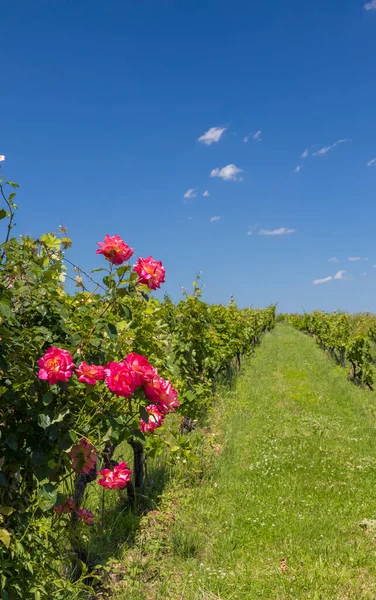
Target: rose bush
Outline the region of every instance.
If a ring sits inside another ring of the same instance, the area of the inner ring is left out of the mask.
[[[107,260],[106,265],[87,274],[69,260],[66,252],[72,243],[63,227],[58,234],[44,234],[38,239],[12,236],[16,206],[14,202],[16,184],[0,182],[0,190],[6,204],[0,218],[9,220],[0,249],[0,560],[2,566],[0,589],[4,598],[71,598],[73,583],[62,575],[56,558],[68,544],[82,563],[86,561],[79,526],[95,525],[97,517],[83,503],[87,485],[99,485],[108,493],[127,489],[131,500],[139,487],[144,498],[143,445],[147,437],[149,446],[169,413],[179,411],[183,416],[195,418],[203,414],[211,401],[215,382],[228,372],[228,365],[244,352],[249,352],[260,333],[273,325],[274,307],[264,311],[238,310],[236,305],[210,307],[201,300],[199,287],[175,306],[167,297],[162,303],[149,295],[165,281],[165,270],[161,262],[151,258],[139,259],[133,268],[128,262],[134,251],[118,235],[106,236],[96,252]],[[134,465],[130,469],[126,463],[113,461],[114,450],[121,442],[128,442],[134,451]],[[66,282],[75,283],[76,293],[67,292]]]

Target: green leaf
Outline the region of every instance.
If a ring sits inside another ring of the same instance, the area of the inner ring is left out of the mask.
[[[49,391],[45,393],[42,399],[44,406],[48,406],[52,401],[54,398],[54,397],[50,391]]]
[[[45,429],[51,424],[51,420],[50,416],[43,413],[42,413],[38,415],[37,420],[38,424],[41,428]]]
[[[147,424],[149,421],[149,414],[146,410],[144,406],[141,406],[140,409],[140,418],[142,418]]]
[[[128,290],[125,288],[121,288],[117,290],[117,293],[118,297],[122,297],[129,296]]]
[[[50,509],[56,503],[57,497],[57,491],[51,483],[47,483],[39,487],[38,491],[38,495],[39,505],[42,511],[44,512]]]
[[[18,448],[18,438],[13,434],[8,434],[5,439],[7,446],[12,450],[16,451]]]
[[[125,319],[130,320],[132,319],[132,313],[129,307],[122,304],[119,307],[122,315]]]
[[[113,283],[113,275],[106,275],[108,276],[104,276],[102,280],[105,286],[110,287],[111,283]]]
[[[60,249],[61,243],[59,239],[55,236],[49,233],[48,233],[41,235],[40,240],[50,249]]]
[[[6,548],[9,548],[11,539],[11,535],[10,532],[5,529],[0,529],[0,541],[4,544]]]
[[[65,451],[69,449],[73,444],[77,442],[78,438],[77,433],[71,430],[70,431],[63,436],[63,437],[59,438],[58,443],[60,448]]]
[[[49,478],[53,469],[47,464],[44,461],[43,463],[36,466],[35,469],[34,474],[37,480],[39,481],[43,481],[48,478]]]
[[[109,323],[106,326],[106,330],[110,338],[110,339],[114,340],[117,338],[118,334],[115,324]]]
[[[31,460],[34,466],[40,465],[41,464],[45,461],[46,457],[45,453],[44,452],[40,450],[36,450],[31,453]]]
[[[15,510],[13,507],[9,506],[0,506],[0,514],[7,516],[10,516]]]
[[[122,265],[124,266],[120,266],[117,270],[117,275],[120,277],[125,273],[130,270],[130,266],[128,265]]]
[[[65,407],[58,415],[58,416],[51,421],[51,424],[58,423],[63,421],[66,415],[70,413],[70,409],[67,407]]]
[[[107,269],[102,268],[98,268],[90,271],[92,272],[90,273],[95,273],[100,272],[105,270]]]
[[[56,426],[54,425],[52,425],[48,430],[48,431],[47,435],[50,442],[51,441],[52,442],[57,440],[59,435],[59,432]]]
[[[1,210],[0,208],[0,220],[4,219],[7,215],[7,211],[6,210],[2,208]]]
[[[8,319],[12,318],[12,312],[9,304],[4,301],[0,301],[0,314],[6,318]]]

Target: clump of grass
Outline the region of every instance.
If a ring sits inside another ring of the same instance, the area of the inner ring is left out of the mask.
[[[171,535],[171,542],[173,554],[179,558],[188,559],[197,557],[203,544],[202,536],[195,530],[191,528],[191,524],[188,529],[187,527],[181,523],[175,523]]]

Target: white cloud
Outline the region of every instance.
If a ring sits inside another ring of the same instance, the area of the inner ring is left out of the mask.
[[[366,276],[367,274],[367,272],[363,272],[362,274],[361,272],[361,276]]]
[[[261,139],[262,131],[260,130],[256,131],[258,132],[247,134],[243,139],[244,143],[248,143],[249,140],[251,136],[253,140],[261,142],[263,140]]]
[[[328,152],[336,147],[338,145],[346,142],[349,140],[344,139],[340,139],[331,145],[326,147],[324,147],[317,151],[312,153],[312,156],[317,156],[324,155]]]
[[[325,283],[330,281],[334,278],[332,276],[328,276],[328,277],[320,279],[314,280],[313,283],[314,284],[316,285]]]
[[[296,173],[298,173],[302,170],[303,166],[297,166],[294,171]]]
[[[327,260],[330,262],[334,262],[336,263],[340,261],[335,257],[333,257]]]
[[[238,175],[244,171],[233,164],[230,164],[220,169],[220,168],[213,169],[210,174],[210,177],[219,177],[224,180],[235,181],[240,181],[243,179]]]
[[[368,11],[372,10],[376,10],[376,0],[372,0],[371,2],[367,3],[364,5],[364,9]]]
[[[351,261],[360,261],[361,259],[361,257],[348,257],[348,260]]]
[[[196,189],[189,189],[185,192],[184,197],[184,198],[189,199],[191,199],[197,197]]]
[[[260,235],[283,235],[293,233],[296,231],[294,229],[284,228],[278,228],[280,229],[270,230],[266,230],[262,229],[257,233]]]
[[[347,272],[344,270],[339,270],[334,276],[330,276],[320,279],[314,280],[313,283],[315,285],[326,283],[332,280],[340,280],[347,279],[343,276]]]
[[[346,272],[345,270],[341,270],[339,271],[334,275],[334,279],[338,280],[342,279],[346,279],[344,277],[344,275]]]
[[[372,165],[376,167],[376,158],[371,159],[367,164],[367,167],[373,166]]]
[[[302,153],[301,158],[307,158],[309,154],[309,149],[304,149],[306,150]]]
[[[254,234],[258,228],[259,226],[259,224],[255,224],[248,227],[248,231],[246,235],[249,236]]]
[[[198,138],[198,142],[199,141],[207,145],[210,145],[216,142],[219,142],[223,134],[227,129],[226,127],[212,127],[205,133]]]
[[[212,222],[218,221],[222,218],[219,216],[214,216],[210,218],[211,223]]]
[[[210,194],[208,190],[205,190],[202,195],[204,196],[202,197],[208,197]]]

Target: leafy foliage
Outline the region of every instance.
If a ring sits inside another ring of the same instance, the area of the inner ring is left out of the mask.
[[[233,299],[228,306],[210,306],[203,302],[197,281],[192,295],[185,294],[183,300],[175,306],[167,296],[162,303],[150,296],[151,290],[163,283],[164,270],[160,262],[149,258],[144,261],[141,279],[129,264],[122,264],[133,252],[118,236],[106,237],[100,252],[108,259],[108,268],[101,268],[87,274],[69,260],[66,254],[71,242],[64,227],[59,232],[41,235],[39,239],[12,237],[15,209],[14,199],[16,184],[0,182],[0,191],[7,205],[0,217],[8,219],[5,240],[0,246],[0,529],[1,598],[11,600],[18,598],[72,598],[75,590],[87,587],[87,566],[81,552],[84,524],[77,519],[80,512],[91,522],[91,517],[79,508],[85,486],[96,480],[99,467],[112,465],[111,456],[117,444],[127,440],[135,451],[135,461],[143,452],[143,444],[151,455],[159,451],[164,436],[140,433],[140,418],[148,420],[146,407],[149,402],[140,388],[129,397],[114,394],[103,380],[91,385],[79,380],[77,374],[52,384],[38,377],[38,361],[52,346],[70,353],[76,368],[80,362],[105,366],[122,359],[132,351],[146,357],[162,378],[172,379],[179,392],[182,415],[196,418],[205,414],[212,400],[214,386],[235,358],[240,366],[240,355],[251,350],[261,333],[274,325],[275,306],[264,310],[238,309]],[[79,458],[72,464],[72,448],[78,448],[84,438],[87,448],[94,448],[98,458],[85,472]],[[72,581],[61,572],[61,557],[66,562],[80,563]],[[190,444],[181,439],[178,451],[189,454]],[[75,294],[68,293],[65,281],[74,281],[76,288]],[[97,281],[99,271],[104,277]]]
[[[373,378],[372,367],[373,360],[371,352],[371,341],[375,341],[376,321],[374,315],[366,314],[350,315],[342,312],[328,313],[320,311],[315,311],[310,314],[306,313],[299,315],[295,314],[285,316],[288,322],[298,329],[305,332],[314,337],[319,345],[334,356],[342,366],[350,365],[350,378],[372,389]]]

